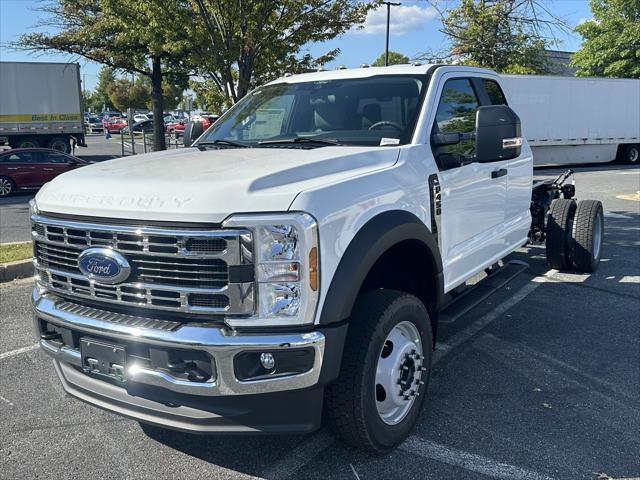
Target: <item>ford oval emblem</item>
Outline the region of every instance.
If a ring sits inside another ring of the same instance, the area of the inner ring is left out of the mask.
[[[81,272],[90,279],[100,283],[113,284],[122,282],[128,278],[131,272],[131,268],[129,263],[125,257],[116,251],[109,248],[89,248],[81,253],[78,258],[78,266]]]

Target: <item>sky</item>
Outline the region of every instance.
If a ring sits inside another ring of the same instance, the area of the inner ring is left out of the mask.
[[[21,34],[39,31],[35,27],[43,14],[37,10],[42,0],[0,0],[0,61],[76,61],[80,63],[82,78],[86,88],[90,90],[95,87],[100,66],[94,63],[66,55],[48,54],[34,54],[12,51],[5,47],[7,43],[16,40]],[[392,7],[390,31],[390,49],[404,54],[412,58],[427,50],[440,50],[447,44],[439,30],[441,26],[437,12],[429,4],[426,0],[400,0],[403,5]],[[316,57],[336,48],[340,49],[340,54],[335,61],[327,65],[326,68],[335,68],[341,64],[350,68],[359,66],[363,63],[372,63],[384,50],[385,45],[386,7],[369,13],[363,28],[352,30],[340,37],[324,43],[309,45],[304,49]],[[570,26],[574,26],[592,17],[587,0],[546,0],[546,5],[556,15],[566,20]],[[558,36],[561,43],[556,49],[574,51],[580,47],[580,37],[574,33]],[[447,1],[448,5],[456,2]]]

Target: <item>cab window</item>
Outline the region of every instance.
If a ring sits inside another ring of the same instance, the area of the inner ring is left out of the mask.
[[[0,163],[34,163],[35,161],[34,155],[32,153],[28,153],[22,152],[24,153],[15,153],[7,155],[0,157]]]
[[[490,101],[492,105],[507,105],[506,100],[501,88],[496,81],[487,79],[482,79],[485,90]]]
[[[68,157],[58,153],[43,153],[45,163],[52,163],[61,164],[68,163],[69,161]]]
[[[479,101],[469,78],[465,78],[446,80],[439,101],[432,133],[472,133],[475,129],[475,123],[476,111],[479,105]],[[474,139],[467,139],[455,144],[438,147],[436,158],[441,155],[446,154],[460,155],[471,161],[474,154],[475,143]]]

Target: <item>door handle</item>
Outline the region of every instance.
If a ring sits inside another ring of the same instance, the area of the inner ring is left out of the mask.
[[[7,170],[18,170],[21,168],[19,167],[8,167]]]
[[[52,171],[55,169],[51,168],[43,168],[44,171]]]
[[[491,178],[493,179],[501,177],[507,175],[508,171],[507,169],[499,169],[491,172]]]

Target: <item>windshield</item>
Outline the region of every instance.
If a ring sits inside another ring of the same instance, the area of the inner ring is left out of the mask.
[[[200,145],[211,142],[231,142],[245,146],[258,146],[269,144],[286,145],[288,140],[300,146],[302,138],[307,146],[310,140],[329,141],[343,145],[396,145],[408,143],[411,139],[421,99],[426,87],[426,77],[416,75],[394,75],[354,79],[346,79],[293,83],[279,83],[258,88],[249,94],[231,109],[202,136],[198,143]]]

